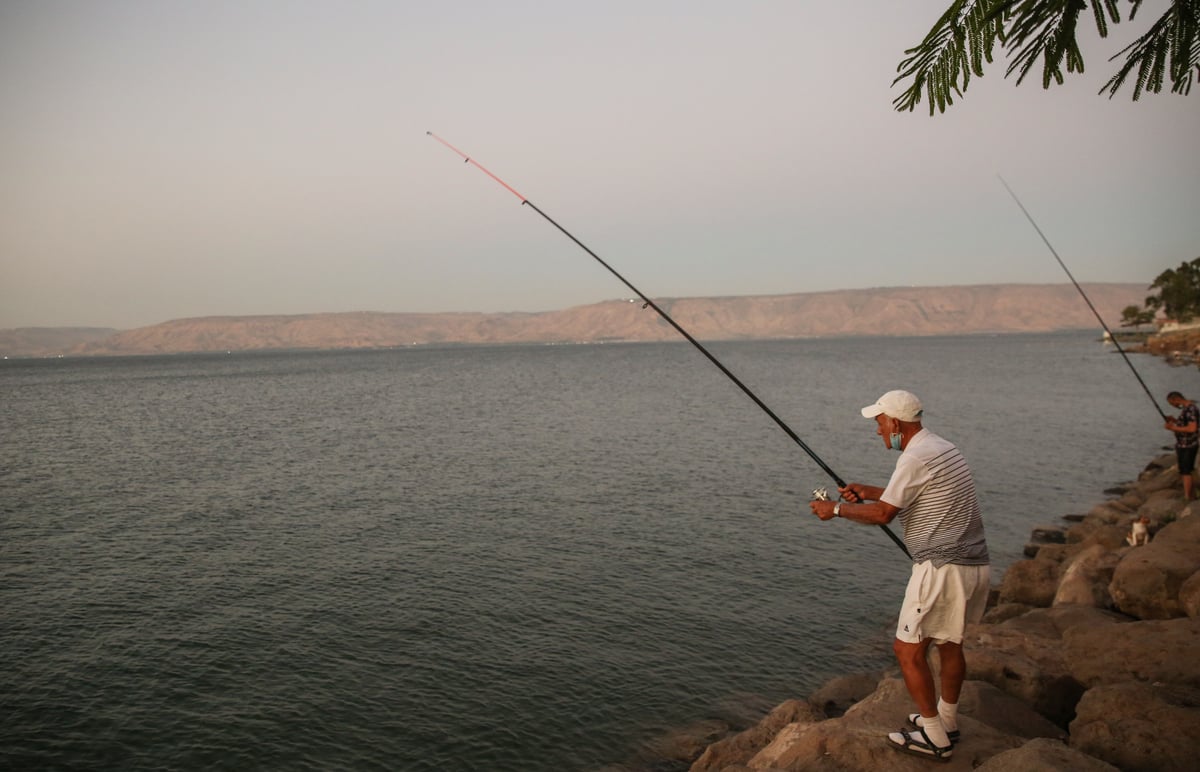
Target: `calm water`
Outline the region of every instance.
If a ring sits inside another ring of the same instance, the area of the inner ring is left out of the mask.
[[[809,490],[830,480],[762,413],[687,343],[600,346],[453,348],[368,352],[5,361],[0,364],[0,713],[0,765],[6,768],[121,769],[590,770],[655,766],[655,741],[672,728],[710,717],[745,718],[784,699],[805,695],[830,675],[888,664],[891,620],[908,569],[903,556],[880,530],[807,515]],[[910,388],[926,401],[928,427],[960,443],[975,468],[996,567],[1016,560],[1031,528],[1091,507],[1109,484],[1132,478],[1171,439],[1123,361],[1088,334],[712,344],[711,348],[842,477],[883,484],[894,461],[857,410],[890,388]],[[1134,362],[1155,393],[1200,393],[1198,371],[1135,355]]]

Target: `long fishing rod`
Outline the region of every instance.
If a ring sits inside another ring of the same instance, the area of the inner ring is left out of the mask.
[[[643,308],[648,306],[655,311],[737,386],[785,432],[800,448],[830,476],[840,489],[848,484],[839,476],[777,415],[748,387],[698,341],[652,300],[643,293],[610,265],[543,211],[508,184],[470,157],[429,130],[427,134],[463,158],[465,163],[473,165],[521,200],[522,205],[527,205],[586,252],[645,302]],[[879,526],[906,555],[912,558],[903,542],[884,524]]]
[[[1117,338],[1110,330],[1097,310],[1033,218],[1004,178],[998,175],[1000,181],[1034,228],[1087,304],[1128,366],[1159,414],[1165,421],[1169,418],[1163,411],[1122,347]]]

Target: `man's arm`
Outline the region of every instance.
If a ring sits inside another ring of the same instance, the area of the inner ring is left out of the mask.
[[[838,510],[837,516],[856,522],[871,525],[881,525],[890,523],[901,510],[883,501],[872,501],[860,503],[824,501],[812,501],[809,508],[822,520],[829,520],[835,518],[834,509]]]
[[[900,512],[899,508],[879,500],[865,503],[843,503],[839,511],[841,517],[856,522],[874,525],[881,525],[890,523]]]

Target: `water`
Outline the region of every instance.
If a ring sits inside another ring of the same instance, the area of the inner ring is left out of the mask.
[[[671,729],[714,716],[743,722],[785,698],[804,696],[831,675],[889,664],[890,626],[908,569],[903,556],[879,529],[813,519],[805,505],[812,487],[831,482],[791,440],[688,344],[431,348],[390,351],[7,361],[0,364],[0,622],[0,767],[51,769],[532,770],[667,769],[657,742]],[[996,570],[1018,558],[1031,528],[1091,507],[1109,484],[1132,478],[1171,438],[1123,361],[1086,334],[1049,335],[719,343],[710,348],[844,478],[883,484],[894,461],[857,409],[892,387],[910,388],[927,403],[927,426],[960,444],[976,471]],[[1198,372],[1137,355],[1135,363],[1154,392],[1200,393]]]

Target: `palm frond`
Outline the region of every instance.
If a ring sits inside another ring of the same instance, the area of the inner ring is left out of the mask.
[[[1144,92],[1159,93],[1168,79],[1172,84],[1171,92],[1185,95],[1189,94],[1194,78],[1200,74],[1200,0],[1176,0],[1164,15],[1153,24],[1148,32],[1113,56],[1112,60],[1125,56],[1124,64],[1098,93],[1102,94],[1107,91],[1111,100],[1136,68],[1137,74],[1132,97],[1136,102]]]
[[[897,111],[912,111],[926,97],[930,113],[943,112],[966,90],[972,75],[982,77],[998,40],[1007,50],[1009,61],[1005,77],[1015,75],[1019,86],[1040,62],[1043,88],[1063,83],[1067,74],[1084,72],[1085,61],[1077,39],[1082,12],[1089,7],[1098,35],[1108,37],[1110,26],[1121,22],[1121,5],[1128,7],[1128,20],[1133,21],[1144,0],[1034,0],[954,0],[918,46],[906,50],[892,86],[908,79],[910,85],[892,102]],[[1188,94],[1194,81],[1200,78],[1200,0],[1171,0],[1169,9],[1141,38],[1123,49],[1109,61],[1125,57],[1122,66],[1100,91],[1114,95],[1132,76],[1134,101],[1144,93],[1159,93],[1169,81],[1172,93]]]
[[[910,77],[912,84],[893,101],[896,111],[912,111],[921,102],[923,94],[927,96],[931,116],[936,109],[942,112],[953,103],[953,94],[960,95],[966,89],[972,74],[983,76],[984,63],[991,63],[995,41],[1004,39],[1003,20],[992,12],[995,6],[1006,4],[997,0],[955,0],[918,46],[905,50],[906,57],[897,68],[898,74],[892,85]]]
[[[1008,32],[1007,47],[1012,58],[1006,73],[1006,77],[1018,72],[1017,85],[1021,84],[1039,59],[1043,62],[1043,88],[1049,88],[1051,79],[1060,84],[1064,81],[1063,64],[1065,59],[1068,72],[1083,72],[1083,58],[1075,38],[1079,16],[1087,7],[1086,0],[1024,0],[1013,11],[1013,20]],[[1096,3],[1096,13],[1102,13],[1103,4]]]

